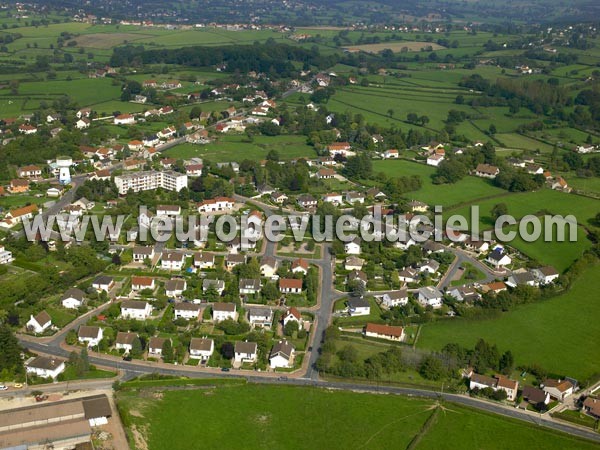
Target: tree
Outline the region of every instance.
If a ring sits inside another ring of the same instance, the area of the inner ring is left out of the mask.
[[[90,369],[90,365],[88,351],[86,347],[83,347],[80,353],[80,366],[83,374],[87,373]]]
[[[514,358],[510,350],[507,350],[501,357],[499,363],[499,367],[500,371],[506,375],[510,374],[512,371],[514,367]]]
[[[446,371],[441,361],[436,357],[432,355],[429,355],[424,357],[419,366],[419,372],[425,379],[434,380],[440,380],[446,376]]]
[[[24,374],[24,370],[23,361],[20,356],[22,350],[17,339],[10,328],[3,323],[0,327],[0,354],[0,373],[5,374],[11,379],[19,375]]]
[[[392,118],[393,117],[395,113],[394,109],[391,109],[391,108],[387,110],[387,113],[390,118]]]
[[[142,344],[140,338],[136,336],[132,342],[132,348],[130,354],[132,358],[139,358],[141,357],[143,353],[143,349]]]
[[[170,339],[166,339],[163,345],[162,353],[163,361],[167,363],[170,363],[174,361],[174,353],[171,341]]]
[[[488,129],[489,133],[492,134],[496,134],[497,130],[496,126],[494,124],[490,124],[489,128]]]
[[[290,320],[284,327],[284,335],[289,336],[293,336],[295,332],[296,333],[297,333],[299,329],[299,325],[297,321],[293,320]]]
[[[496,221],[497,221],[500,216],[508,214],[508,208],[506,204],[504,203],[499,203],[494,206],[491,211],[492,218]]]

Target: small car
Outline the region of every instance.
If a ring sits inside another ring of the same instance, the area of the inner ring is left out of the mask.
[[[4,385],[0,385],[0,391],[5,391],[9,389],[8,387]]]

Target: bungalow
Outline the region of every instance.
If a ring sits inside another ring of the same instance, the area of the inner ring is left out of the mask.
[[[288,294],[301,294],[302,290],[303,281],[301,279],[297,279],[281,278],[279,281],[279,289],[281,293]]]
[[[162,253],[161,258],[161,268],[165,270],[181,270],[185,262],[185,253],[167,251]]]
[[[75,288],[69,288],[64,294],[61,300],[62,306],[68,309],[75,309],[79,308],[83,304],[85,296],[84,292],[82,290]]]
[[[345,243],[344,247],[345,251],[346,254],[353,255],[359,255],[361,252],[360,240],[358,237],[353,240],[349,242]]]
[[[12,181],[11,179],[8,189],[11,194],[22,193],[29,191],[29,182],[28,180],[20,179],[14,179]]]
[[[444,155],[437,154],[433,154],[427,158],[427,165],[429,165],[437,167],[443,161],[445,160]]]
[[[19,168],[17,171],[17,176],[20,178],[37,178],[41,177],[42,173],[42,169],[35,165],[29,165]]]
[[[52,320],[49,314],[45,311],[42,311],[35,316],[30,315],[30,320],[27,322],[26,327],[27,331],[32,332],[38,334],[42,333],[48,329],[52,326]]]
[[[202,311],[201,305],[193,303],[185,302],[175,303],[174,310],[174,319],[196,320],[200,319]]]
[[[154,247],[150,246],[135,246],[132,252],[133,258],[133,262],[140,263],[144,262],[147,259],[152,261],[155,255]]]
[[[458,287],[453,287],[447,290],[447,294],[454,298],[454,299],[458,301],[471,302],[479,299],[482,297],[478,293],[473,287],[469,286],[460,286]]]
[[[480,163],[477,166],[475,170],[475,175],[479,177],[490,178],[488,179],[493,179],[500,173],[500,169],[497,167],[492,165]]]
[[[165,282],[165,293],[168,297],[173,298],[182,296],[184,291],[187,289],[187,283],[185,279],[179,278],[173,278]]]
[[[397,149],[389,149],[384,152],[383,157],[386,159],[395,159],[399,158],[399,153]]]
[[[203,292],[207,292],[208,290],[213,289],[219,294],[217,295],[222,295],[223,292],[225,288],[225,283],[223,280],[211,279],[204,279],[202,284]]]
[[[156,212],[157,216],[175,217],[181,215],[181,207],[178,205],[158,205],[156,208]]]
[[[440,263],[438,261],[431,259],[428,260],[417,264],[417,267],[420,273],[427,272],[430,274],[434,274],[437,273],[440,267]]]
[[[260,271],[262,276],[269,278],[274,277],[276,273],[278,264],[277,265],[277,260],[273,257],[268,256],[264,256],[261,260]]]
[[[347,283],[358,283],[363,286],[367,286],[366,285],[368,281],[368,278],[365,272],[358,270],[353,270],[348,274],[347,279]]]
[[[385,193],[381,190],[375,187],[371,188],[366,191],[367,198],[368,197],[372,198],[376,200],[381,200],[387,197]]]
[[[1,222],[1,226],[9,228],[23,221],[23,219],[31,219],[34,214],[38,212],[38,207],[34,204],[11,210],[5,215],[5,219]]]
[[[133,115],[129,114],[120,114],[120,115],[115,116],[113,121],[115,125],[130,125],[135,123],[135,118]]]
[[[508,278],[506,282],[506,286],[507,285],[514,288],[520,285],[536,286],[538,284],[532,273],[527,271],[523,272],[513,272]]]
[[[496,249],[487,256],[486,261],[487,262],[497,269],[503,269],[507,265],[511,264],[512,260],[508,255],[503,253],[503,251],[499,249]]]
[[[298,323],[299,327],[303,327],[304,320],[301,315],[301,313],[294,307],[292,307],[286,311],[283,316],[282,321],[284,328],[290,321],[294,321]]]
[[[559,276],[558,271],[554,267],[550,266],[546,266],[538,268],[532,270],[534,276],[535,276],[539,283],[543,285],[551,283],[556,280]]]
[[[155,337],[149,338],[148,354],[155,357],[162,357],[162,355],[165,343],[167,340],[167,338]]]
[[[364,333],[366,337],[371,337],[401,342],[405,339],[405,333],[403,327],[397,326],[382,325],[382,324],[367,323],[364,329]]]
[[[205,200],[198,205],[198,212],[201,213],[227,211],[231,210],[234,207],[235,201],[233,198],[225,197],[216,197],[216,198]]]
[[[273,310],[269,308],[251,308],[248,313],[248,320],[252,327],[259,326],[265,328],[270,328],[272,324],[274,315]]]
[[[542,385],[543,391],[547,393],[553,398],[560,401],[564,401],[566,397],[572,395],[574,387],[572,383],[568,380],[554,379],[545,379]]]
[[[292,273],[301,273],[304,275],[308,274],[309,264],[306,260],[302,258],[297,258],[299,259],[294,260],[291,265],[291,269]]]
[[[550,402],[550,394],[549,394],[541,389],[531,386],[524,386],[522,392],[522,396],[524,400],[537,407],[539,405],[548,405]]]
[[[34,126],[27,124],[23,124],[18,127],[18,131],[23,134],[28,135],[34,134],[37,132],[37,128]]]
[[[99,292],[104,291],[108,293],[115,285],[113,278],[109,276],[102,275],[97,277],[93,280],[92,286],[95,290]]]
[[[151,315],[152,311],[152,307],[149,303],[144,301],[139,301],[132,300],[128,301],[121,302],[121,317],[125,319],[129,319],[144,320],[148,319]]]
[[[131,287],[132,291],[138,291],[146,289],[155,290],[155,279],[151,277],[143,276],[132,276],[131,281]]]
[[[419,275],[417,270],[410,267],[399,271],[399,281],[407,283],[414,283],[418,281],[419,277]]]
[[[81,343],[86,343],[90,347],[96,347],[103,338],[103,329],[99,327],[95,326],[85,326],[81,325],[78,331],[78,341]]]
[[[326,202],[332,203],[336,205],[339,205],[343,203],[343,197],[341,194],[337,193],[328,193],[323,196],[323,201]]]
[[[347,302],[347,311],[350,316],[361,316],[370,314],[370,303],[363,298],[359,297],[352,297]]]
[[[418,301],[423,307],[430,306],[435,309],[442,307],[443,301],[443,294],[436,287],[430,286],[426,286],[419,289],[418,294]]]
[[[382,298],[382,305],[388,308],[404,305],[408,304],[408,290],[405,288],[396,291],[392,291],[384,294]]]
[[[464,245],[466,249],[480,253],[486,253],[489,249],[489,242],[469,237],[464,241]]]
[[[355,256],[349,256],[345,259],[344,266],[345,270],[361,270],[363,266],[365,261],[362,259]]]
[[[308,194],[303,194],[297,197],[297,203],[302,207],[306,209],[309,208],[316,207],[317,205],[317,201],[312,195]]]
[[[271,369],[282,368],[287,368],[292,366],[292,362],[294,357],[295,349],[293,345],[286,340],[279,340],[273,347],[270,353],[269,358],[269,364]]]
[[[226,267],[229,270],[233,269],[235,266],[246,263],[246,256],[241,254],[237,254],[233,253],[235,254],[229,254],[225,257],[225,261]]]
[[[600,418],[600,400],[589,396],[584,400],[583,404],[583,408],[582,409],[588,414],[596,418]]]
[[[208,360],[214,351],[214,342],[212,339],[202,338],[193,338],[190,340],[189,353],[189,357],[193,359],[199,359],[203,361]]]
[[[215,262],[215,255],[211,253],[205,252],[200,253],[194,253],[193,262],[194,266],[200,269],[207,269],[214,268]]]
[[[350,204],[359,203],[363,204],[365,201],[365,195],[366,194],[353,191],[349,191],[345,193],[345,201]]]
[[[212,304],[212,317],[213,321],[234,320],[238,320],[238,314],[236,308],[236,303],[231,303],[217,302]]]
[[[33,374],[39,377],[56,379],[65,369],[65,361],[54,357],[39,356],[34,358],[26,363],[26,370],[28,374]]]
[[[288,200],[288,196],[282,192],[276,191],[272,193],[271,194],[271,201],[274,203],[279,204],[283,204],[284,202]]]
[[[241,341],[235,342],[234,351],[234,361],[238,363],[254,363],[257,359],[257,344],[253,342]]]
[[[260,292],[261,287],[261,283],[260,279],[239,279],[239,295],[254,295]]]
[[[334,169],[328,168],[323,168],[318,170],[316,175],[318,179],[332,179],[334,178],[336,173]]]
[[[502,292],[507,290],[507,285],[503,282],[499,281],[497,282],[493,282],[486,284],[482,286],[482,290],[484,293],[491,292],[495,294]]]
[[[116,337],[115,344],[115,348],[118,350],[124,350],[125,353],[129,353],[132,351],[134,339],[138,338],[138,334],[129,332],[118,332]]]

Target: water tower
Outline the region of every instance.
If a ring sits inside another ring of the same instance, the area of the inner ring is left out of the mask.
[[[59,183],[65,185],[70,183],[71,179],[70,168],[73,164],[72,158],[68,157],[57,157],[56,162],[57,167],[58,171],[58,177]]]

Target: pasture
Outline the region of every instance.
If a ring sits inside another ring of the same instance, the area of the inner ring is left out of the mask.
[[[388,49],[394,52],[409,51],[420,51],[430,47],[434,51],[446,48],[433,42],[403,41],[398,41],[396,42],[389,42],[373,44],[365,44],[352,46],[352,49],[357,49],[364,52],[371,53],[378,53],[383,50]]]
[[[416,346],[420,348],[438,351],[445,345],[454,342],[471,348],[480,338],[497,345],[501,352],[511,350],[515,358],[516,365],[537,363],[547,370],[577,378],[581,380],[600,374],[597,362],[600,358],[600,329],[597,325],[597,319],[600,314],[600,303],[594,293],[599,288],[600,264],[587,268],[569,292],[547,300],[518,307],[511,311],[503,313],[499,318],[480,320],[469,320],[458,318],[444,320],[423,325]]]
[[[177,391],[166,390],[158,395],[149,391],[122,391],[117,393],[117,400],[127,431],[136,449],[160,450],[174,448],[193,448],[201,442],[203,448],[258,449],[369,448],[373,449],[406,448],[418,434],[422,439],[416,449],[475,448],[498,449],[524,447],[554,449],[574,448],[587,449],[595,448],[593,444],[506,418],[472,410],[450,403],[435,412],[437,404],[430,400],[389,395],[379,395],[304,387],[255,385],[233,385],[204,389]],[[423,426],[431,414],[435,414],[430,426],[423,430]],[[230,431],[235,423],[235,433]]]

